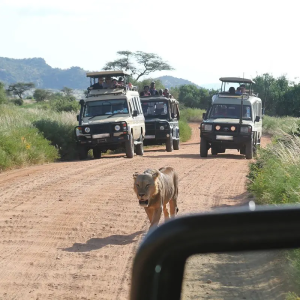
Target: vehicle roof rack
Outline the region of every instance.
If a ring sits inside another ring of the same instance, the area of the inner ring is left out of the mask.
[[[88,72],[86,73],[86,77],[95,78],[109,76],[129,76],[130,74],[125,71],[121,70],[116,70],[112,71],[104,71],[92,72]]]
[[[218,79],[223,82],[242,83],[256,84],[255,83],[253,80],[245,78],[235,77],[222,77]]]

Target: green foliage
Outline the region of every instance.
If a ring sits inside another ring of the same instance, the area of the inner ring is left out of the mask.
[[[152,78],[147,78],[141,81],[134,80],[132,77],[130,81],[134,86],[136,86],[138,87],[138,91],[140,92],[144,90],[144,86],[148,86],[150,87],[151,82],[154,81],[155,83],[155,87],[157,91],[158,91],[165,88],[162,84],[160,80]]]
[[[196,109],[189,108],[185,108],[180,111],[180,115],[181,119],[185,119],[188,122],[201,122],[202,120],[202,116],[205,111],[206,110]]]
[[[24,104],[24,100],[21,98],[17,99],[14,99],[10,101],[16,105],[21,106]]]
[[[60,158],[64,160],[74,159],[77,155],[74,141],[74,128],[77,123],[75,113],[65,112],[58,113],[50,110],[45,110],[34,108],[28,108],[26,109],[13,106],[2,105],[0,112],[0,121],[2,128],[0,135],[0,170],[2,171],[6,169],[15,167],[54,161]]]
[[[69,97],[73,95],[73,90],[72,89],[67,87],[63,87],[63,89],[61,90],[66,97]]]
[[[255,81],[254,89],[259,95],[263,102],[263,106],[266,114],[273,116],[288,116],[300,117],[300,85],[289,81],[286,76],[282,76],[275,78],[268,73],[264,73],[266,74],[256,76],[253,80]]]
[[[0,84],[0,105],[7,102],[7,98],[5,90],[4,85],[1,81]]]
[[[152,53],[148,53],[140,51],[133,52],[129,51],[118,51],[117,53],[120,57],[120,58],[106,64],[103,68],[105,70],[123,70],[131,72],[131,76],[135,76],[135,80],[139,80],[139,78],[145,75],[149,75],[149,74],[157,71],[170,70],[174,69],[160,57],[156,54]]]
[[[54,111],[61,112],[65,111],[68,112],[77,112],[80,110],[80,106],[78,101],[74,100],[73,98],[63,97],[62,98],[54,100],[50,102],[50,106]]]
[[[33,96],[36,101],[39,102],[45,101],[47,99],[51,96],[51,92],[43,89],[36,89],[34,92]]]
[[[57,148],[61,159],[66,160],[74,159],[77,157],[77,153],[76,142],[74,132],[74,124],[66,124],[48,119],[42,119],[34,122],[33,121],[33,125],[43,134],[45,138],[51,142],[51,144]]]
[[[12,94],[18,96],[21,100],[23,95],[24,92],[29,90],[33,88],[34,88],[35,84],[31,82],[27,83],[21,82],[17,82],[19,83],[11,84],[9,85],[7,91]]]
[[[184,85],[179,87],[179,91],[178,96],[179,101],[186,107],[205,109],[207,109],[207,108],[211,102],[211,99],[213,95],[217,93],[217,91],[213,90],[209,90],[202,88],[198,88],[194,85]]]
[[[191,128],[188,124],[186,120],[185,121],[184,119],[179,121],[180,138],[181,143],[182,142],[185,142],[189,140],[191,138],[192,132]]]

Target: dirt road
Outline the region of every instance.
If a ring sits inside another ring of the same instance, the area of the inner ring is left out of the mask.
[[[199,155],[199,124],[193,124],[193,138],[189,142],[182,144],[180,150],[168,153],[162,148],[158,150],[147,150],[144,156],[127,159],[123,155],[107,156],[100,160],[96,160],[56,163],[7,172],[0,174],[0,230],[1,234],[0,245],[0,299],[128,299],[132,259],[138,244],[149,225],[144,210],[139,207],[132,188],[133,182],[132,173],[144,171],[147,167],[158,168],[164,166],[173,166],[179,174],[179,214],[185,214],[208,210],[215,207],[237,205],[245,203],[247,196],[245,185],[249,162],[234,149],[216,157],[201,159]]]

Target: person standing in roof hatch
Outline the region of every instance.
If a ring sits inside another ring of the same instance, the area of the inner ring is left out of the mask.
[[[150,85],[150,87],[149,91],[152,96],[154,95],[158,95],[158,92],[155,87],[155,83],[153,80]]]

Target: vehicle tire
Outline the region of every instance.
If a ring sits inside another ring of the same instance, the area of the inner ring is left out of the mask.
[[[168,152],[172,152],[173,150],[173,139],[171,134],[167,139],[166,144],[166,151]]]
[[[93,155],[94,159],[100,159],[101,157],[101,150],[97,148],[93,148]]]
[[[87,159],[88,154],[88,150],[87,148],[83,146],[79,146],[78,150],[79,158],[80,160],[84,160]]]
[[[125,142],[125,150],[127,158],[133,158],[134,156],[134,143],[132,134],[129,135],[129,140]]]
[[[213,146],[211,148],[211,154],[213,155],[217,155],[218,153],[217,149],[218,151],[217,147]]]
[[[207,147],[207,141],[203,138],[201,138],[200,145],[200,156],[203,157],[207,157],[208,150]]]
[[[143,143],[143,138],[141,134],[139,141],[141,142],[141,144],[137,144],[136,147],[136,154],[142,156],[143,156],[144,152]]]
[[[180,140],[179,139],[177,140],[173,140],[173,149],[175,150],[179,150],[180,148]]]
[[[253,137],[252,135],[250,142],[249,140],[246,144],[246,159],[252,159],[253,157]]]

